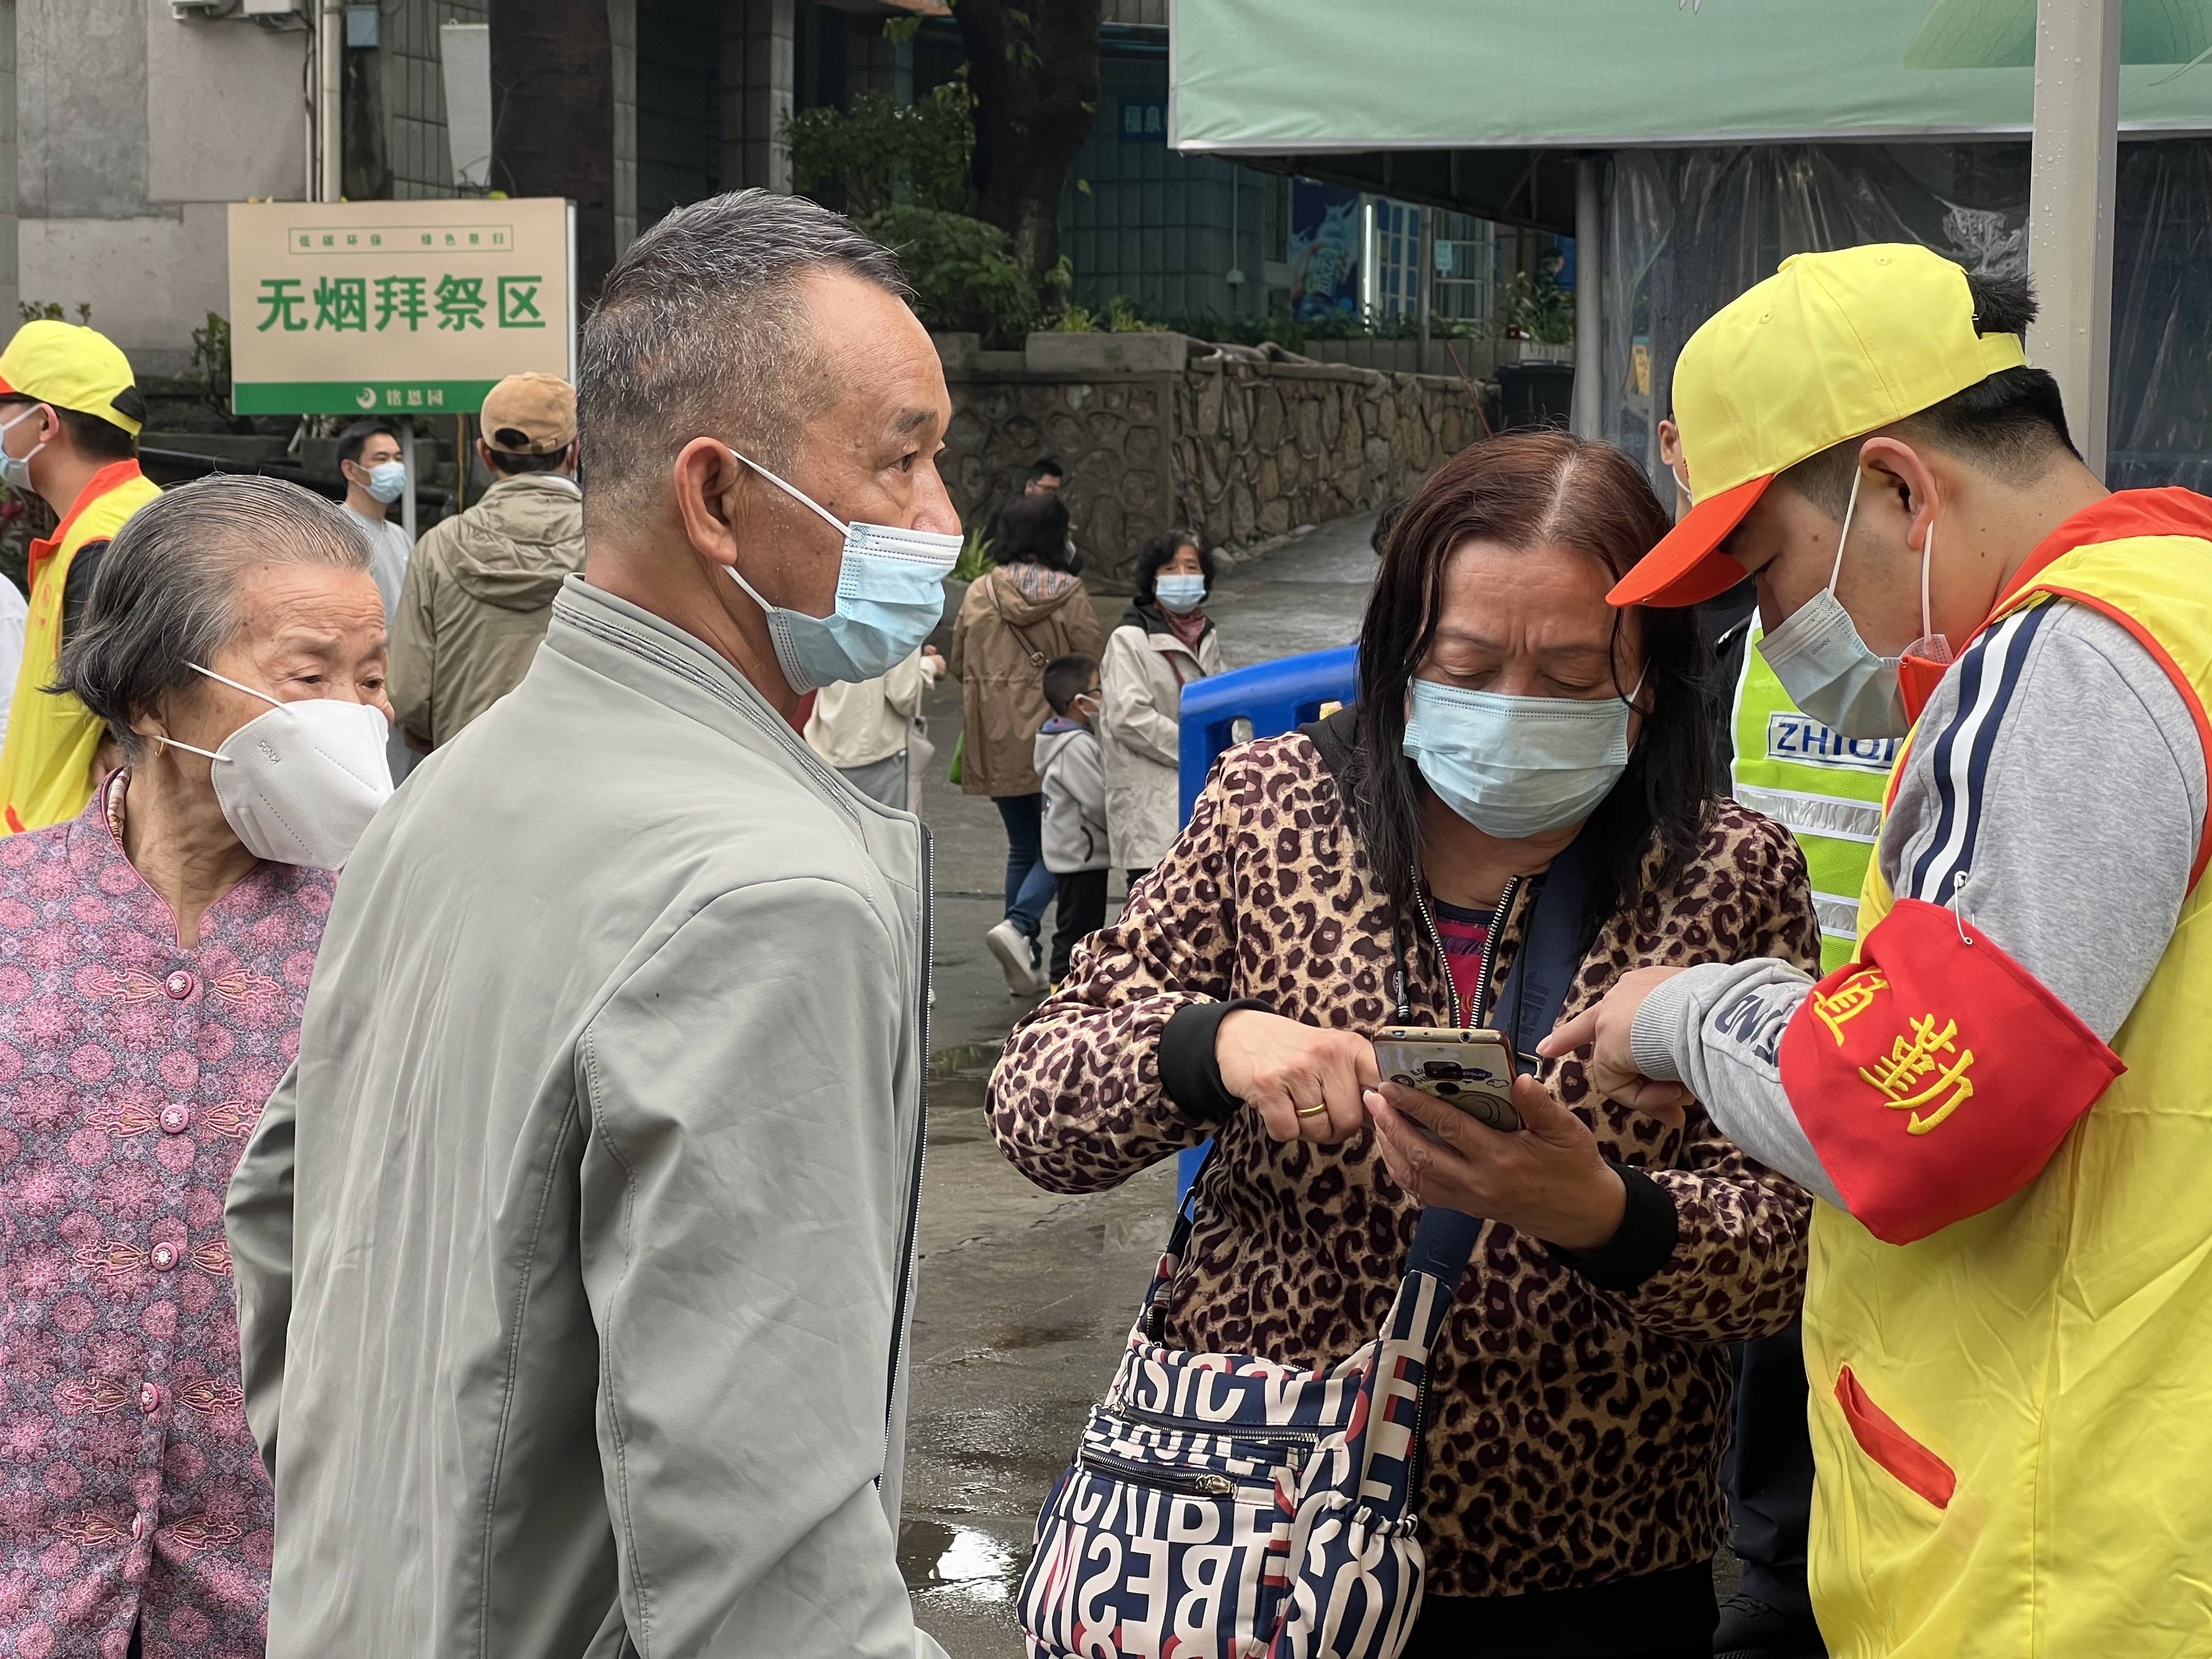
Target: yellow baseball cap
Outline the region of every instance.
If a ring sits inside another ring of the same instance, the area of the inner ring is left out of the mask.
[[[1675,528],[1616,584],[1607,597],[1613,605],[1688,605],[1726,591],[1745,574],[1719,547],[1779,472],[1823,451],[1923,410],[2027,359],[2018,335],[1976,333],[1973,301],[1963,267],[1917,244],[1882,244],[1795,257],[1704,323],[1681,349],[1673,380],[1674,413],[1694,504]]]
[[[0,397],[19,397],[98,417],[136,436],[142,431],[147,408],[127,358],[108,338],[91,328],[50,319],[39,319],[23,323],[0,356]]]

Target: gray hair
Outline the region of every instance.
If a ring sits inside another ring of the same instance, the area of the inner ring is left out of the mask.
[[[191,664],[205,665],[236,635],[240,622],[236,596],[240,575],[250,568],[272,563],[319,564],[368,573],[373,562],[367,538],[340,507],[290,483],[258,476],[212,476],[167,491],[132,514],[101,556],[82,622],[62,651],[54,691],[75,695],[100,719],[133,758],[143,748],[131,722],[163,696],[197,682]]]
[[[635,242],[610,273],[580,342],[577,401],[587,515],[632,512],[644,505],[649,482],[691,437],[726,432],[763,464],[782,470],[797,430],[835,395],[804,323],[796,291],[799,279],[817,270],[842,270],[910,301],[912,295],[894,255],[843,217],[804,198],[752,189],[716,196],[674,210]]]

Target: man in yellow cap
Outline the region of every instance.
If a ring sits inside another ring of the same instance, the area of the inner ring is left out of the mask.
[[[29,612],[0,763],[0,834],[40,829],[77,816],[90,798],[103,732],[100,721],[72,695],[50,693],[61,650],[82,613],[100,554],[131,515],[160,492],[140,471],[136,448],[147,410],[127,358],[112,342],[89,328],[44,319],[23,324],[0,356],[0,478],[11,490],[38,494],[60,517],[53,534],[30,544],[28,562]]]
[[[2212,747],[2212,502],[2180,489],[2108,493],[2072,449],[2055,382],[2026,365],[2021,337],[2035,312],[2025,280],[1973,276],[1922,248],[1888,245],[1796,258],[1706,323],[1681,354],[1674,394],[1695,507],[1613,592],[1616,604],[1688,605],[1750,573],[1771,629],[1757,647],[1802,710],[1852,739],[1903,736],[1862,898],[1856,957],[1815,983],[1778,962],[1640,972],[1544,1042],[1547,1054],[1593,1042],[1592,1079],[1609,1094],[1668,1116],[1694,1100],[1746,1148],[1816,1195],[1804,1325],[1817,1483],[1808,1565],[1815,1614],[1838,1659],[2204,1653],[2212,1592],[2200,1560],[2212,1527],[2212,884],[2206,884],[2208,747]]]

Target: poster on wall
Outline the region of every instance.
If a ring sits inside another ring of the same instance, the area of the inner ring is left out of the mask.
[[[1291,233],[1288,249],[1291,274],[1291,302],[1293,317],[1308,321],[1358,316],[1361,228],[1358,191],[1347,188],[1324,185],[1301,179],[1292,181]]]

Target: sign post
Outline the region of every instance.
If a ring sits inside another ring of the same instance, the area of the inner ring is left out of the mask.
[[[234,412],[243,414],[420,415],[475,413],[492,386],[509,374],[533,370],[574,378],[574,211],[562,198],[464,199],[325,204],[231,204],[228,213]]]

